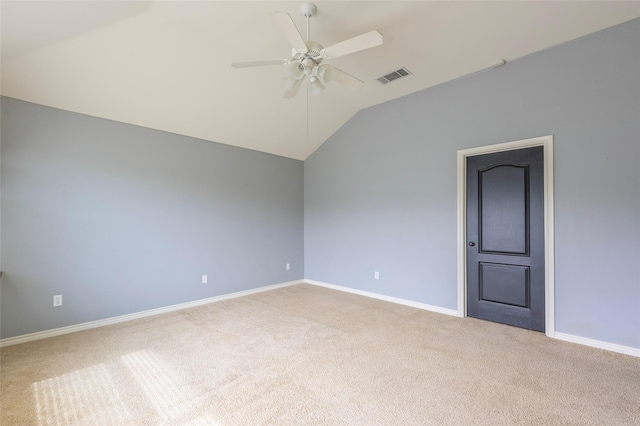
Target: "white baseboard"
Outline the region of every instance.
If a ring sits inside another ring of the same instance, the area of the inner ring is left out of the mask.
[[[88,322],[73,325],[4,339],[0,339],[0,348],[66,334],[114,324],[171,312],[243,296],[289,286],[304,283],[303,279],[256,288],[193,301],[159,308]]]
[[[631,347],[582,337],[559,332],[555,332],[553,337],[559,340],[570,342],[601,349],[633,356],[640,357],[640,348],[635,348]]]
[[[375,293],[327,283],[318,281],[305,279],[304,283],[328,288],[360,295],[390,302],[439,313],[454,316],[460,317],[458,310],[445,308],[413,301],[379,294]]]
[[[364,296],[443,314],[460,317],[458,310],[445,308],[370,292],[308,279],[286,282],[228,294],[198,300],[104,319],[8,338],[0,339],[0,348],[61,335],[119,323],[194,307],[284,287],[305,283]],[[560,340],[615,352],[640,358],[640,348],[636,348],[558,332],[554,332],[550,337]]]
[[[459,311],[455,309],[449,309],[407,300],[378,294],[323,282],[305,279],[304,283],[315,285],[365,296],[426,310],[449,315],[460,317]],[[633,356],[640,357],[640,349],[611,343],[558,332],[553,332],[549,337],[569,342],[606,350]]]

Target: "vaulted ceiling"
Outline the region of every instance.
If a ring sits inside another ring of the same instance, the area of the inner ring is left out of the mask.
[[[304,160],[358,111],[490,67],[504,58],[507,62],[640,16],[640,2],[528,1],[487,2],[483,1],[317,1],[318,13],[310,19],[310,39],[327,46],[375,29],[383,35],[384,45],[328,60],[330,64],[364,81],[364,87],[354,91],[334,81],[328,84],[321,95],[309,95],[306,84],[294,99],[284,99],[283,77],[289,74],[286,66],[232,69],[231,62],[290,58],[291,46],[270,17],[272,11],[288,12],[304,37],[307,23],[300,10],[302,2],[238,1],[57,2],[2,1],[0,5],[1,29],[1,91],[3,95],[61,109],[279,155]],[[384,85],[375,79],[405,66],[413,75]]]

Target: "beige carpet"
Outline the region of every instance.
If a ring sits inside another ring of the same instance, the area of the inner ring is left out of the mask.
[[[609,425],[640,425],[640,359],[550,339],[542,334],[469,318],[461,319],[309,285],[298,285],[172,313],[1,349],[1,425],[258,425],[262,424],[357,425],[507,425],[522,424],[543,425],[586,424]]]

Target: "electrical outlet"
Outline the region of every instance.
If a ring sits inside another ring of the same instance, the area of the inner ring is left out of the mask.
[[[378,271],[374,271],[374,279],[379,280],[379,273]]]
[[[286,270],[290,270],[290,263],[286,263]]]
[[[202,275],[202,284],[206,284],[208,281],[208,276],[206,275]]]
[[[56,307],[61,306],[62,304],[62,295],[54,295],[53,298],[53,306]]]

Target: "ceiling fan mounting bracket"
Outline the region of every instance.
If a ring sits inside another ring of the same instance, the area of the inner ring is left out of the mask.
[[[317,8],[314,4],[308,3],[301,5],[300,9],[303,15],[304,16],[308,18],[315,15],[317,12]]]

